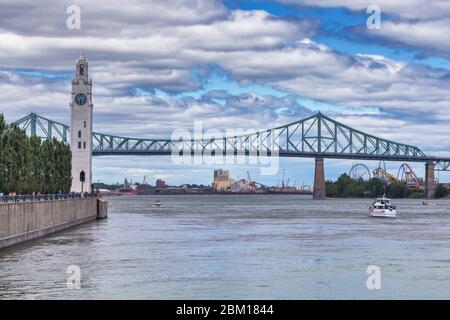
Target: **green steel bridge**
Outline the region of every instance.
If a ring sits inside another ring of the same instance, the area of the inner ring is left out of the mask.
[[[300,157],[400,161],[425,162],[433,161],[435,170],[440,171],[450,171],[450,158],[440,158],[427,155],[416,146],[392,141],[371,135],[338,122],[321,113],[275,128],[248,134],[228,137],[214,137],[199,139],[169,139],[133,138],[93,132],[93,156],[114,155],[170,155],[174,153],[198,155],[247,155],[266,156],[278,155],[282,157]],[[69,140],[69,126],[35,114],[31,113],[14,123],[31,134],[47,139],[57,138],[65,142]]]
[[[427,155],[416,146],[400,143],[374,136],[343,124],[320,113],[283,126],[251,133],[225,137],[203,136],[198,139],[180,137],[169,139],[133,138],[93,132],[92,139],[92,156],[119,155],[160,155],[199,156],[261,156],[304,157],[315,158],[314,199],[325,199],[324,158],[392,161],[413,162],[425,162],[425,194],[427,198],[433,198],[435,187],[434,171],[450,171],[450,158],[444,158]],[[29,134],[46,139],[55,138],[69,143],[69,126],[32,113],[14,123]]]

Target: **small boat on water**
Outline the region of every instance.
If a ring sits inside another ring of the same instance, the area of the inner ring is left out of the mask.
[[[374,217],[388,217],[392,218],[396,217],[396,207],[391,204],[391,199],[386,198],[383,194],[383,198],[377,198],[369,208],[369,216]]]
[[[157,207],[161,207],[162,204],[161,203],[159,200],[156,200],[154,203],[155,206]]]

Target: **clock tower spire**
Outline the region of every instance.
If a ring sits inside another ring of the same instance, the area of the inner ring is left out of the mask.
[[[71,104],[70,102],[71,116],[71,124],[70,128],[72,160],[72,184],[71,191],[76,192],[90,192],[92,180],[92,128],[93,114],[92,91],[92,82],[88,72],[88,61],[82,52],[80,56],[76,61],[75,75],[72,81]]]

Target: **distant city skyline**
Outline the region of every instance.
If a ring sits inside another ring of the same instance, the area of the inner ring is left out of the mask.
[[[74,63],[82,51],[87,55],[93,84],[94,131],[134,137],[169,137],[174,129],[183,128],[193,131],[194,121],[203,121],[205,129],[253,128],[266,129],[295,121],[320,111],[343,123],[381,137],[418,146],[427,154],[450,156],[450,90],[450,48],[447,37],[450,32],[450,2],[417,0],[411,5],[405,2],[378,1],[381,17],[381,28],[367,28],[371,1],[313,0],[247,1],[182,0],[170,1],[77,1],[80,11],[80,29],[67,28],[67,3],[51,0],[42,5],[26,0],[19,3],[10,2],[1,5],[0,20],[0,89],[0,112],[4,113],[8,122],[14,121],[33,111],[41,115],[68,124],[71,80],[74,73]],[[254,180],[266,184],[276,184],[284,167],[291,182],[313,184],[314,159],[280,159],[278,175],[261,176],[258,167],[243,165],[173,165],[168,157],[105,156],[93,158],[93,182],[120,183],[125,177],[140,182],[145,174],[150,184],[159,177],[174,185],[188,183],[211,184],[214,169],[226,169],[234,177],[245,177],[248,170]],[[336,179],[342,172],[347,172],[355,161],[326,159],[325,175],[327,179]],[[387,169],[396,175],[400,162],[386,162]],[[411,163],[418,176],[424,176],[424,165]],[[449,181],[449,173],[435,173],[443,181]],[[366,161],[372,171],[379,163]],[[134,10],[137,2],[141,10]]]

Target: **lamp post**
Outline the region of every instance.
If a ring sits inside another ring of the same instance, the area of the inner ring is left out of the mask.
[[[84,191],[84,187],[85,177],[85,173],[86,172],[82,171],[80,173],[81,190],[82,194]]]

